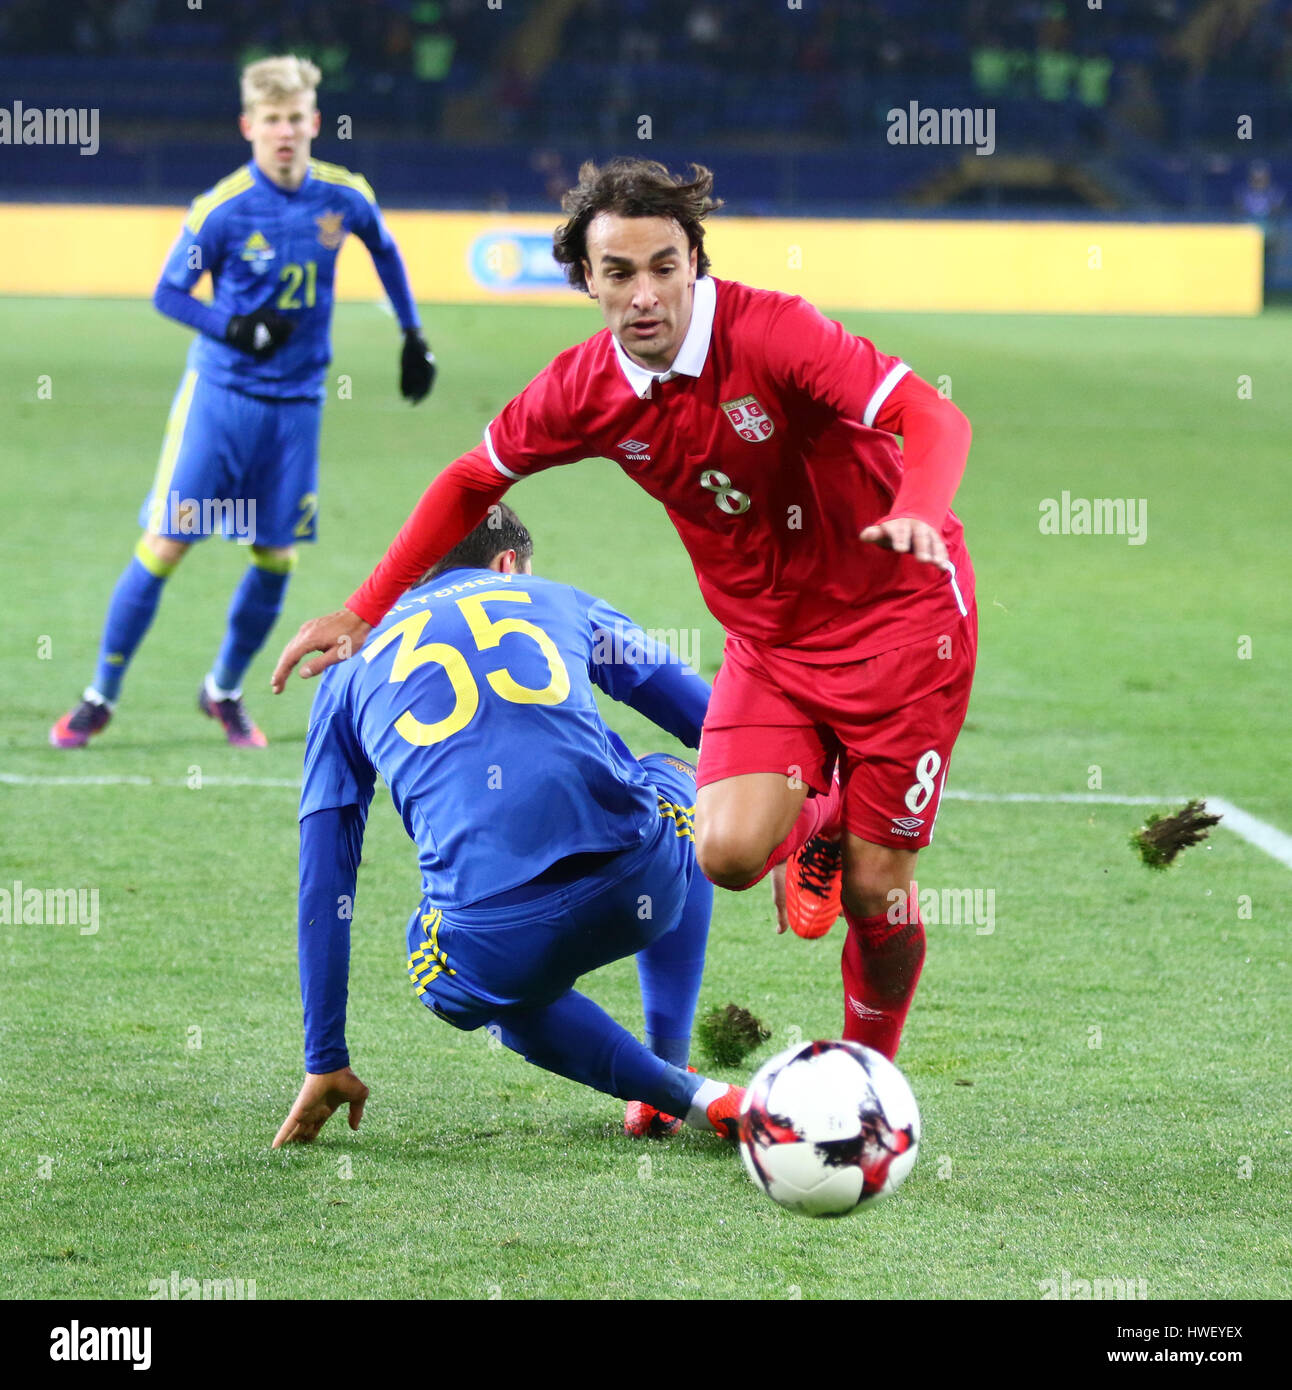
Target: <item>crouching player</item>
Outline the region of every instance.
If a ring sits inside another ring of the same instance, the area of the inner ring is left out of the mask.
[[[341,1103],[356,1128],[369,1090],[350,1068],[345,1036],[349,926],[364,830],[376,774],[381,775],[419,853],[424,895],[408,924],[408,970],[418,998],[438,1016],[464,1031],[491,1024],[507,1047],[548,1070],[630,1102],[625,1127],[629,1134],[672,1133],[681,1121],[733,1138],[743,1090],[686,1070],[713,890],[697,867],[693,835],[694,769],[677,758],[651,754],[638,763],[602,721],[593,696],[594,683],[694,748],[710,693],[700,677],[600,600],[530,574],[531,538],[510,509],[500,505],[393,608],[357,656],[329,671],[311,708],[300,815],[299,957],[305,1028],[306,1082],[273,1144],[311,1140]],[[637,957],[647,1028],[646,1047],[572,985],[585,973],[630,954]]]

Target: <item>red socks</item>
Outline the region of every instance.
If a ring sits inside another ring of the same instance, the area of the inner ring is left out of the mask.
[[[798,816],[788,835],[773,851],[760,871],[737,891],[744,891],[761,881],[772,869],[785,862],[812,837],[823,830],[832,833],[837,832],[842,803],[842,792],[839,782],[835,778],[827,795],[816,794],[806,798]]]
[[[913,901],[903,905],[903,916],[911,919],[891,922],[886,913],[862,919],[844,910],[848,928],[841,962],[845,1001],[844,1039],[871,1047],[891,1060],[896,1056],[903,1026],[919,979],[925,956],[925,932]]]

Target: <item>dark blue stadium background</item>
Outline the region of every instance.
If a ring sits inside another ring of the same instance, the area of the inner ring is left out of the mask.
[[[238,66],[251,58],[288,50],[312,57],[325,72],[318,155],[364,170],[388,206],[551,210],[582,158],[620,152],[721,163],[721,192],[733,210],[759,215],[1106,216],[1260,221],[1268,231],[1270,288],[1292,288],[1286,192],[1292,185],[1292,0],[800,0],[651,0],[59,0],[9,0],[0,9],[0,104],[98,107],[102,149],[92,160],[17,145],[0,149],[0,197],[183,202],[246,155],[235,128]],[[996,112],[996,152],[986,160],[958,148],[890,146],[886,113],[915,101],[924,107],[989,107]],[[351,139],[337,139],[336,117],[349,116]],[[650,116],[650,140],[639,138],[641,116]]]

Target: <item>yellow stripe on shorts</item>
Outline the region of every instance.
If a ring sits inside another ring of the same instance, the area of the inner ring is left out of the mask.
[[[427,942],[409,956],[407,969],[419,997],[425,993],[427,985],[443,972],[454,976],[457,972],[447,964],[449,958],[438,946],[438,932],[442,919],[442,909],[433,909],[422,917],[422,929]]]
[[[671,819],[675,824],[678,837],[695,840],[693,823],[694,806],[681,806],[667,801],[661,797],[657,797],[660,817]]]
[[[186,373],[169,415],[161,453],[154,481],[147,528],[155,534],[161,531],[167,516],[167,497],[178,457],[198,378],[198,372],[190,368]]]

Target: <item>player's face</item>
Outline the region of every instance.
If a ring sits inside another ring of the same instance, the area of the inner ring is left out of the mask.
[[[303,181],[309,160],[311,144],[320,127],[320,115],[316,108],[314,94],[307,92],[285,100],[256,102],[250,112],[244,112],[239,119],[242,133],[252,146],[253,158],[262,173],[283,188],[295,189]]]
[[[589,223],[586,240],[588,256],[583,265],[590,295],[597,300],[607,326],[631,358],[651,371],[663,371],[671,365],[690,325],[693,286],[697,275],[697,255],[681,226],[672,219],[660,217],[633,218],[602,212]]]

